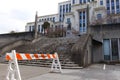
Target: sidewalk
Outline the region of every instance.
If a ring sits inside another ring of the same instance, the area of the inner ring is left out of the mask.
[[[87,68],[81,69],[63,69],[62,73],[48,73],[50,72],[50,68],[37,67],[31,66],[20,66],[19,65],[20,69],[22,80],[120,80],[120,66],[116,65],[107,65],[105,70],[103,70],[103,64],[97,64],[93,65]],[[7,69],[7,65],[5,64],[0,64],[0,73],[3,73],[0,76],[0,80],[5,80],[6,71]]]
[[[120,80],[120,66],[110,65],[106,65],[106,69],[104,71],[103,68],[104,65],[100,64],[95,64],[97,65],[93,65],[89,67],[84,69],[70,70],[64,69],[62,73],[61,74],[59,73],[55,74],[57,73],[51,73],[43,74],[43,75],[32,78],[26,79],[29,80]]]

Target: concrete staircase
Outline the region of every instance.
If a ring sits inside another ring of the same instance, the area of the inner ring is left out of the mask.
[[[79,37],[69,38],[45,38],[47,37],[43,38],[44,37],[40,38],[31,42],[30,44],[27,43],[26,45],[24,42],[24,44],[14,48],[12,50],[14,49],[15,50],[18,52],[23,53],[40,53],[40,52],[44,53],[48,53],[52,52],[52,53],[56,51],[57,52],[58,52],[60,62],[63,69],[79,69],[83,67],[81,67],[77,64],[71,60],[71,56],[72,57],[70,53],[70,50],[74,44],[78,41]],[[52,61],[53,60],[35,60],[27,61],[29,60],[24,60],[22,61],[18,61],[20,65],[34,66],[47,67],[51,67]],[[4,63],[6,63],[5,61]]]
[[[60,60],[61,65],[62,69],[82,69],[83,67],[80,67],[79,65],[72,61],[71,61],[71,56],[70,55],[69,56],[65,54],[58,54],[59,55],[59,60]],[[19,65],[26,65],[26,66],[49,67],[50,68],[52,64],[52,59],[49,59],[49,60],[46,59],[46,60],[43,60],[41,59],[41,60],[40,59],[39,60],[21,60],[17,62],[19,63]],[[5,64],[8,64],[8,61],[5,61],[5,60],[2,62],[1,63],[5,63]],[[5,59],[5,58],[4,58]],[[3,59],[2,59],[3,60]]]
[[[20,65],[34,66],[43,67],[51,67],[52,62],[52,58],[51,60],[33,60],[27,61],[29,60],[18,61]],[[65,58],[65,55],[60,55],[59,58],[62,68],[63,69],[79,69],[83,68],[81,67],[77,64],[76,64],[72,61],[69,59],[71,58],[66,56]],[[67,57],[67,58],[66,59],[66,57]]]
[[[54,52],[54,51],[58,52],[59,58],[62,68],[71,69],[79,69],[81,68],[78,64],[74,63],[71,59],[71,55],[69,53],[70,47],[71,49],[71,44],[72,44],[76,43],[77,39],[77,38],[72,39],[70,38],[39,38],[39,39],[35,41],[35,42],[28,45],[29,44],[25,45],[22,45],[15,48],[16,51],[18,52],[27,53],[25,52],[30,53],[41,53],[39,52],[45,53]],[[52,61],[53,60],[33,60],[29,61],[25,60],[26,61],[19,61],[19,64],[33,66],[47,67],[51,67]]]

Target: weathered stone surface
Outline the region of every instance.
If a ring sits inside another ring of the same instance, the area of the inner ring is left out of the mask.
[[[89,34],[85,34],[85,35],[80,36],[79,40],[75,43],[77,44],[74,44],[71,50],[72,58],[73,62],[74,61],[81,66],[85,66],[84,67],[90,64],[91,64],[91,56],[92,52],[91,51],[92,45],[91,41],[92,43],[92,39],[90,35]]]
[[[42,37],[37,41],[36,39],[36,42],[30,44],[26,44],[21,46],[16,47],[15,49],[19,52],[29,52],[34,53],[39,52],[37,53],[42,52],[53,52],[57,51],[59,53],[60,52],[65,53],[66,51],[70,51],[71,47],[77,42],[78,38],[50,38]]]
[[[22,44],[20,41],[21,45],[16,42],[16,41],[11,43],[10,41],[9,45],[7,44],[3,49],[5,48],[4,52],[4,54],[6,50],[6,52],[10,52],[10,50],[14,50],[13,49],[17,51],[17,52],[24,53],[52,53],[57,52],[60,57],[60,60],[63,65],[66,64],[73,65],[68,63],[72,63],[74,64],[71,60],[71,59],[75,62],[81,66],[83,66],[85,63],[85,65],[91,63],[87,60],[89,60],[88,57],[89,56],[91,55],[89,50],[89,46],[88,46],[91,41],[87,41],[90,40],[89,37],[89,35],[85,34],[87,35],[83,35],[79,37],[78,36],[70,37],[54,38],[48,38],[44,36],[42,36],[36,39],[29,41],[24,42],[23,40]],[[11,48],[10,46],[11,44]],[[33,62],[34,64],[34,61]]]

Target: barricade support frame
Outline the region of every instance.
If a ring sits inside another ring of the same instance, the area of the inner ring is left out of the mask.
[[[19,68],[18,61],[16,55],[16,51],[14,50],[12,50],[11,53],[7,53],[6,55],[7,57],[7,54],[10,54],[12,57],[13,58],[9,60],[8,69],[6,77],[7,80],[21,80],[21,77]],[[56,57],[55,59],[54,57],[52,63],[51,67],[51,71],[49,72],[58,72],[62,73],[61,65],[59,59],[57,52],[54,53]]]

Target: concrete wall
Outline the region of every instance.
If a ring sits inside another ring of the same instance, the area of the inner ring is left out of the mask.
[[[22,39],[27,40],[31,40],[33,37],[33,32],[23,32],[19,33],[15,33],[5,34],[0,34],[0,47],[1,47],[10,43],[14,43],[12,42],[19,40],[24,40]]]
[[[84,46],[83,49],[84,61],[83,63],[85,64],[83,64],[85,67],[91,64],[92,62],[92,40],[91,36],[88,36],[87,41],[86,41]]]
[[[71,50],[72,54],[72,60],[81,66],[85,67],[91,64],[92,62],[92,45],[91,41],[92,43],[92,39],[90,35],[82,35],[78,41],[80,42],[78,42],[74,45],[73,46]]]
[[[10,43],[3,46],[2,47],[0,50],[0,54],[3,55],[7,52],[10,52],[11,50],[15,50],[16,47],[27,44],[30,44],[32,42],[25,40],[17,40],[19,41],[10,42]]]
[[[120,23],[118,24],[107,24],[101,25],[91,26],[91,34],[94,40],[98,41],[97,44],[93,44],[93,62],[99,62],[104,60],[103,51],[103,39],[118,38],[120,38]],[[98,44],[99,43],[101,44]]]
[[[5,52],[15,48],[16,47],[24,44],[25,43],[26,43],[31,40],[33,39],[33,32],[24,32],[20,33],[16,33],[4,34],[0,34],[0,54],[6,53]]]
[[[33,32],[22,32],[20,33],[14,33],[4,34],[0,34],[0,41],[6,40],[10,41],[8,40],[13,40],[26,39],[31,39],[33,36]]]
[[[92,34],[94,39],[97,39],[101,41],[102,42],[102,39],[109,38],[120,38],[120,34],[119,36],[120,32],[120,24],[119,23],[117,24],[110,24],[106,25],[108,24],[101,25],[91,26],[91,34]],[[100,39],[101,36],[101,40]]]
[[[93,43],[92,50],[92,62],[95,63],[102,61],[103,61],[102,46],[102,44],[100,43],[96,43],[95,41],[91,42]]]

